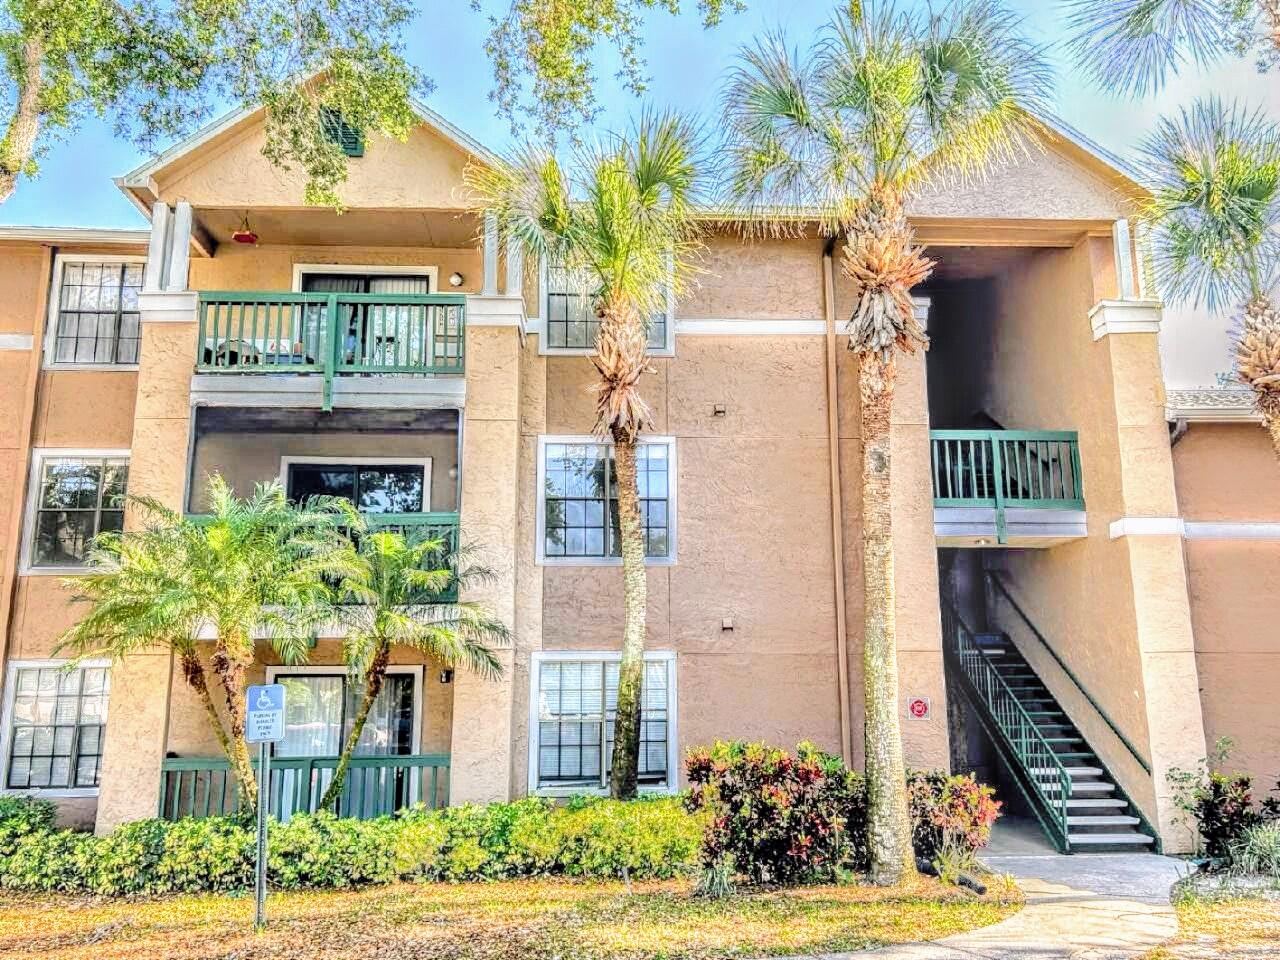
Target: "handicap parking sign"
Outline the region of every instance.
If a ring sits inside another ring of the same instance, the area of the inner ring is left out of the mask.
[[[246,698],[247,704],[245,734],[246,743],[278,742],[284,739],[285,688],[282,684],[249,685]]]

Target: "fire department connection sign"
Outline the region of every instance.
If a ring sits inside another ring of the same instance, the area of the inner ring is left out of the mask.
[[[278,684],[252,685],[247,688],[246,707],[245,741],[249,743],[277,742],[284,739],[285,687],[279,683]]]
[[[917,720],[926,720],[930,719],[931,711],[930,697],[915,696],[907,699],[907,714],[910,719]]]

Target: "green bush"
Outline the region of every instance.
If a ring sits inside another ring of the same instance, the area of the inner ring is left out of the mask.
[[[1240,872],[1248,874],[1258,874],[1280,879],[1280,822],[1272,820],[1259,822],[1245,829],[1239,839],[1234,842],[1231,851],[1233,865]]]
[[[676,797],[626,803],[588,798],[557,807],[542,799],[431,811],[419,807],[376,820],[339,819],[325,812],[270,825],[269,883],[276,888],[342,888],[407,880],[465,881],[543,875],[615,878],[625,873],[636,879],[668,877],[694,869],[703,826],[701,820],[684,812]],[[25,891],[54,891],[111,896],[242,890],[252,886],[255,842],[252,827],[239,818],[147,820],[126,824],[104,837],[53,828],[52,806],[0,797],[0,888]]]

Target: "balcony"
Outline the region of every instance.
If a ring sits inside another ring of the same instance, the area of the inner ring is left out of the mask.
[[[421,803],[432,809],[448,806],[450,758],[449,754],[407,754],[383,756],[353,756],[337,809],[338,816],[372,819]],[[229,815],[241,812],[245,805],[225,757],[170,757],[163,760],[157,816],[170,820]],[[287,820],[291,815],[315,813],[339,760],[337,756],[272,757],[268,793],[269,813],[278,820]]]
[[[994,544],[1027,547],[1045,547],[1086,536],[1085,511],[1077,433],[1068,431],[964,430],[937,430],[931,432],[935,533],[940,547],[979,547]]]
[[[461,390],[465,364],[465,296],[458,294],[385,294],[207,291],[200,294],[193,394],[212,404],[223,402],[272,406],[307,406],[318,402],[324,411],[333,410],[336,398],[347,406],[426,406],[432,393],[448,399]],[[457,379],[443,386],[437,378]]]

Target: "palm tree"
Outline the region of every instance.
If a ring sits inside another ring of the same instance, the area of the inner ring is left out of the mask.
[[[245,803],[252,807],[257,796],[255,778],[244,738],[246,677],[255,655],[255,637],[263,635],[286,664],[306,661],[314,628],[332,616],[329,582],[352,573],[350,545],[339,529],[340,505],[318,498],[294,507],[279,483],[257,485],[251,497],[239,499],[219,475],[209,480],[210,515],[192,520],[150,498],[132,498],[146,524],[138,531],[100,533],[91,550],[92,573],[64,581],[80,601],[90,605],[86,616],[61,636],[58,649],[72,651],[76,657],[108,656],[115,660],[156,648],[167,648],[177,656],[184,678],[200,699],[210,725],[233,770]],[[209,662],[225,701],[226,723],[218,712],[199,649],[202,631],[210,626],[216,631]]]
[[[1076,60],[1105,88],[1141,95],[1159,90],[1170,75],[1189,63],[1201,66],[1260,47],[1270,50],[1271,58],[1280,50],[1280,0],[1064,0],[1071,39],[1067,45]]]
[[[668,294],[678,298],[692,272],[692,259],[700,245],[693,201],[699,183],[698,138],[691,123],[675,114],[645,113],[628,137],[614,135],[578,150],[570,171],[547,149],[528,145],[494,167],[471,166],[466,178],[482,204],[495,214],[501,234],[514,240],[531,260],[556,264],[585,277],[590,301],[600,322],[592,361],[598,373],[596,433],[612,436],[622,568],[624,617],[610,789],[614,797],[629,798],[636,794],[647,595],[645,545],[637,483],[637,445],[640,432],[651,425],[651,411],[640,390],[640,380],[651,368],[645,352],[650,317],[666,309]]]
[[[1226,304],[1244,311],[1234,344],[1237,378],[1252,389],[1257,408],[1270,435],[1276,455],[1280,459],[1280,316],[1271,298],[1280,268],[1280,126],[1258,111],[1250,112],[1214,98],[1199,101],[1175,117],[1163,117],[1142,148],[1144,167],[1150,174],[1152,193],[1142,209],[1143,220],[1151,225],[1151,246],[1156,285],[1169,300],[1203,302],[1213,311]]]
[[[341,617],[347,629],[342,652],[351,676],[363,678],[364,694],[332,779],[321,800],[319,809],[329,809],[337,801],[369,714],[383,686],[393,645],[406,646],[448,667],[463,665],[487,678],[499,678],[503,669],[490,645],[507,646],[512,639],[508,627],[478,604],[450,599],[472,582],[492,578],[492,572],[482,567],[464,565],[464,555],[449,553],[449,543],[442,537],[407,536],[392,530],[368,531],[357,517],[358,546],[352,567],[338,590],[346,602]]]
[[[858,300],[847,323],[848,345],[858,356],[862,454],[862,525],[864,608],[865,737],[873,881],[891,885],[914,871],[898,710],[893,535],[890,508],[890,417],[898,357],[928,343],[914,315],[911,290],[930,275],[933,264],[915,242],[903,205],[915,189],[940,177],[973,178],[993,163],[1023,152],[1039,128],[1033,116],[1045,100],[1051,77],[1042,50],[1023,37],[1020,22],[994,1],[952,2],[937,16],[898,11],[892,3],[854,3],[840,9],[807,56],[800,58],[778,34],[744,49],[722,97],[729,137],[727,199],[740,221],[783,227],[787,216],[814,216],[828,235],[845,238],[840,269],[852,284]]]

